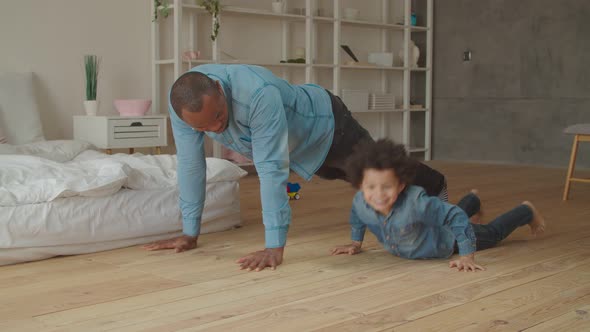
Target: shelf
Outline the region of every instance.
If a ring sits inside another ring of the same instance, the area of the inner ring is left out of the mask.
[[[314,15],[313,20],[318,22],[319,23],[331,23],[335,22],[335,19],[333,17],[315,16]]]
[[[412,112],[426,112],[429,110],[426,108],[409,108],[411,109],[406,109]]]
[[[287,14],[288,13],[281,14],[275,13],[270,10],[265,10],[246,8],[231,6],[223,6],[220,13],[220,16],[232,16],[245,15],[258,16],[270,18],[277,18],[298,21],[303,21],[307,18],[305,15]],[[186,4],[183,4],[183,8],[196,10],[205,13],[209,14],[202,6]]]
[[[402,67],[397,67],[370,65],[340,65],[340,68],[345,69],[367,70],[397,70],[402,71],[406,68]]]
[[[224,47],[231,55],[222,50],[224,43],[212,42],[207,33],[193,33],[186,39],[185,33],[191,25],[209,23],[211,18],[206,9],[195,2],[171,0],[175,5],[170,5],[170,17],[159,22],[173,23],[173,39],[160,46],[174,47],[174,53],[163,53],[162,59],[152,59],[153,76],[152,91],[154,103],[160,106],[166,103],[161,98],[163,88],[170,86],[168,75],[160,75],[159,71],[174,72],[175,78],[188,68],[204,64],[248,64],[266,67],[285,79],[320,84],[337,94],[346,86],[356,85],[365,80],[369,83],[365,89],[395,93],[398,105],[389,102],[389,109],[368,109],[369,103],[364,103],[354,112],[354,116],[366,121],[367,129],[377,128],[385,137],[400,134],[407,151],[430,160],[432,124],[430,118],[433,110],[431,105],[433,64],[431,65],[433,30],[432,22],[433,10],[432,2],[428,0],[419,26],[413,26],[400,18],[399,14],[406,12],[411,1],[399,0],[401,7],[397,5],[386,15],[382,15],[380,5],[368,11],[363,16],[352,20],[338,14],[328,15],[329,8],[318,9],[317,1],[294,1],[289,4],[298,3],[296,10],[285,10],[283,14],[273,12],[269,3],[257,5],[247,1],[233,1],[234,6],[223,6],[219,14],[222,22],[232,23],[228,25],[222,24],[222,34],[228,36],[228,42],[237,37],[238,44]],[[362,62],[350,63],[338,48],[344,41],[366,51],[376,49],[393,52],[398,60],[397,50],[409,48],[410,58],[412,53],[410,40],[420,41],[422,57],[419,68],[396,61],[393,66],[384,66],[367,63],[365,54]],[[308,57],[308,63],[280,63],[283,54],[289,54],[297,47],[305,47]],[[185,61],[181,55],[191,37],[203,54],[204,58]],[[326,0],[330,3],[340,2],[339,11],[345,7],[363,7],[366,1],[356,0],[346,0],[344,5],[341,0]],[[163,36],[159,29],[170,28],[156,23],[152,33],[153,45],[160,47],[159,41]],[[251,38],[261,42],[261,46],[246,53],[239,51]],[[257,26],[263,35],[244,35],[244,27]],[[424,140],[415,140],[413,126],[423,128]],[[374,42],[383,33],[387,43],[378,47]],[[253,164],[234,162],[239,166],[247,168]],[[407,120],[413,118],[424,121],[417,123]],[[414,94],[424,88],[424,93],[419,96]],[[219,146],[215,145],[214,153],[219,154]],[[367,41],[368,34],[375,37]],[[178,57],[168,55],[181,53]],[[387,103],[374,104],[381,107]],[[421,105],[411,105],[412,101]]]
[[[387,109],[381,110],[369,109],[365,111],[351,111],[351,113],[394,113],[415,112],[425,112],[429,110],[426,108],[396,108],[394,109]]]
[[[308,64],[294,63],[280,63],[238,59],[236,60],[221,60],[216,63],[222,64],[247,64],[263,66],[280,67],[287,67],[304,68],[308,66]],[[366,70],[393,70],[402,71],[409,68],[401,67],[395,67],[371,65],[340,65],[340,66],[332,64],[312,64],[311,67],[318,68],[334,68],[339,67],[343,69]],[[197,59],[190,62],[195,65],[202,64],[208,64],[215,63],[213,60],[207,59]],[[418,68],[412,68],[411,71],[421,72],[430,70],[429,68],[422,67]],[[174,60],[160,60],[155,63],[164,64],[173,63]],[[188,60],[183,60],[183,63],[189,63]]]
[[[312,64],[312,67],[319,68],[334,68],[337,66],[333,64]]]
[[[165,59],[160,60],[155,60],[154,63],[157,64],[161,65],[164,64],[174,64],[174,59]]]
[[[244,64],[264,66],[271,67],[284,67],[303,68],[307,67],[307,64],[295,63],[266,62],[262,61],[252,60],[221,60],[215,63],[213,60],[203,59],[198,59],[190,62],[192,64],[198,65],[203,64],[212,64],[216,63],[223,64]],[[189,64],[189,60],[183,60],[183,63]]]
[[[429,28],[428,27],[420,26],[411,26],[410,29],[413,32],[425,32],[429,30]]]
[[[340,21],[342,25],[353,25],[369,27],[374,28],[383,28],[397,30],[402,30],[409,26],[406,26],[398,24],[389,23],[373,22],[369,21],[351,20],[344,19]]]
[[[381,110],[369,109],[365,111],[352,111],[350,112],[356,114],[371,113],[402,113],[408,111],[407,109],[399,109],[395,108],[397,109],[387,109]]]
[[[305,21],[308,16],[303,15],[283,13],[281,14],[275,13],[270,10],[265,10],[231,6],[224,6],[221,11],[220,16],[228,16],[246,15],[259,16],[271,18],[277,18],[298,21]],[[398,30],[409,28],[413,31],[418,32],[428,31],[430,28],[419,26],[407,26],[402,24],[377,22],[358,20],[341,19],[340,22],[345,25],[356,25],[377,28],[382,28]],[[336,21],[336,19],[332,17],[320,16],[312,16],[312,19],[320,23],[332,23]],[[196,10],[204,14],[208,14],[204,7],[199,5],[184,4],[181,6],[185,9]],[[169,5],[170,10],[174,9],[174,5]]]

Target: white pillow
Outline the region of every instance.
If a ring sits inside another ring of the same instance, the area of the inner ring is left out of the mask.
[[[244,176],[248,174],[247,172],[238,166],[231,162],[227,160],[216,158],[206,158],[206,171],[207,183],[233,181],[237,180]]]
[[[33,73],[0,73],[0,121],[3,125],[4,133],[8,143],[16,145],[45,140],[43,133],[42,126],[33,89]]]

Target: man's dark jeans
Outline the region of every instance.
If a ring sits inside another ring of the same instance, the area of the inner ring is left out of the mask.
[[[348,158],[353,152],[356,146],[361,143],[368,142],[374,142],[369,132],[358,123],[341,99],[328,91],[331,99],[335,125],[332,145],[323,164],[318,170],[316,174],[323,178],[332,180],[339,179],[347,181],[345,170],[345,166]],[[423,187],[429,196],[438,196],[444,188],[446,182],[444,175],[437,171],[420,162],[416,170],[416,175],[412,184]]]

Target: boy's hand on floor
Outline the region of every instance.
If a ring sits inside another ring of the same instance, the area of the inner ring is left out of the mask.
[[[185,235],[170,239],[158,241],[147,245],[143,246],[143,249],[150,251],[156,250],[169,249],[175,249],[176,253],[196,248],[197,246],[197,241],[198,237],[193,237]]]
[[[361,246],[358,244],[354,243],[347,245],[334,247],[331,251],[331,255],[337,255],[344,254],[353,255],[357,254],[361,252]]]
[[[457,271],[462,271],[466,272],[470,271],[477,272],[475,271],[480,270],[484,271],[486,269],[485,268],[475,263],[474,256],[474,254],[469,254],[471,255],[462,256],[458,259],[450,261],[449,266],[451,268],[455,268],[455,267],[459,270]]]
[[[263,250],[252,253],[237,260],[236,263],[240,264],[240,269],[246,269],[249,271],[255,270],[257,272],[269,267],[273,270],[275,270],[277,266],[281,264],[283,259],[283,255],[284,247],[278,248],[267,248]]]

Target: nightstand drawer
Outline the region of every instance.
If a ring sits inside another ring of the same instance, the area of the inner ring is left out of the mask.
[[[152,115],[154,116],[136,117],[100,116],[74,116],[74,135],[75,139],[83,140],[89,142],[102,149],[127,148],[160,147],[167,146],[167,116],[163,115]]]
[[[130,118],[128,119],[109,119],[108,123],[111,134],[109,137],[109,145],[115,147],[122,147],[133,146],[137,147],[156,146],[161,146],[165,145],[166,137],[166,118]]]
[[[129,118],[125,119],[108,119],[109,127],[120,128],[133,128],[147,126],[160,126],[165,124],[165,119],[161,118]]]

